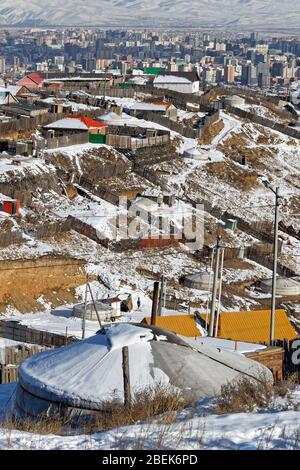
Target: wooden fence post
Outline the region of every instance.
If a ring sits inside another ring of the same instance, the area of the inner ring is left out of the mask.
[[[124,403],[126,407],[130,407],[131,405],[131,395],[130,380],[129,359],[129,350],[128,346],[124,346],[122,349],[122,358],[123,374],[124,394]]]

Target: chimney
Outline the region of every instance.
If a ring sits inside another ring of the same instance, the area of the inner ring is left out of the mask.
[[[153,296],[152,305],[151,321],[151,325],[155,326],[156,324],[157,315],[158,305],[159,286],[159,282],[155,281],[157,282],[154,282]]]

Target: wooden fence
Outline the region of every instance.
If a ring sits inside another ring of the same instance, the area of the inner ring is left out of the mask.
[[[219,111],[212,113],[212,115],[207,117],[204,126],[198,129],[194,129],[191,127],[186,126],[180,122],[174,121],[163,115],[153,112],[143,112],[143,118],[149,121],[151,121],[163,126],[184,136],[184,137],[196,139],[204,137],[206,132],[211,126],[213,124],[219,120],[220,116]]]
[[[300,382],[300,337],[293,340],[277,340],[272,343],[273,346],[281,347],[284,351],[283,364],[283,378],[286,379],[291,375],[296,374],[298,383]]]
[[[5,248],[13,244],[19,244],[24,242],[24,239],[23,232],[19,231],[9,231],[5,232],[3,231],[1,232],[0,233],[0,246],[1,248]]]
[[[67,217],[66,219],[55,222],[50,223],[41,225],[42,226],[38,227],[35,233],[35,238],[38,239],[44,239],[51,238],[51,237],[65,233],[71,230],[71,220]]]
[[[254,113],[246,111],[242,109],[230,106],[225,104],[225,109],[229,112],[233,114],[243,118],[248,119],[252,122],[282,133],[296,139],[300,139],[300,131],[295,128],[287,126],[278,122],[259,116]]]
[[[2,358],[0,362],[0,384],[4,384],[14,382],[18,380],[18,368],[21,363],[29,357],[34,355],[47,349],[43,347],[37,346],[31,346],[19,345],[14,347],[6,347],[1,354]]]
[[[160,135],[151,137],[147,137],[140,139],[133,139],[131,136],[121,135],[108,134],[106,140],[106,144],[121,149],[130,149],[135,150],[141,148],[156,146],[162,145],[170,141],[170,135]]]
[[[76,337],[66,335],[62,335],[45,331],[34,329],[22,324],[18,321],[0,320],[0,337],[13,340],[19,342],[34,344],[46,347],[61,347],[72,343],[77,341]]]
[[[78,145],[85,144],[89,142],[89,134],[87,133],[84,133],[80,134],[74,134],[55,137],[57,136],[55,136],[51,138],[47,138],[47,149],[49,150],[56,149],[62,147],[66,147],[74,145]]]
[[[34,130],[40,126],[44,126],[50,123],[63,118],[66,115],[62,114],[47,113],[35,117],[29,118],[12,119],[11,121],[4,123],[0,123],[0,134],[3,138],[6,134],[17,132],[19,131]]]

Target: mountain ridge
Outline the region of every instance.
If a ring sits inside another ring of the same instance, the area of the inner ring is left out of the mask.
[[[1,0],[0,11],[0,24],[10,26],[58,26],[62,25],[119,26],[129,25],[136,26],[185,26],[214,27],[226,26],[234,28],[249,29],[265,27],[270,28],[297,28],[300,22],[300,5],[294,5],[291,12],[291,0],[172,0],[64,0],[63,4],[60,0],[19,0]]]

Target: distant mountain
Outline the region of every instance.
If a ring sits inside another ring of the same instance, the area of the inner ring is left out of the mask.
[[[300,23],[300,1],[284,0],[62,0],[0,0],[0,24],[13,26],[74,25],[129,26],[205,26],[225,26],[229,28],[257,29],[266,28],[274,29],[297,28]]]

